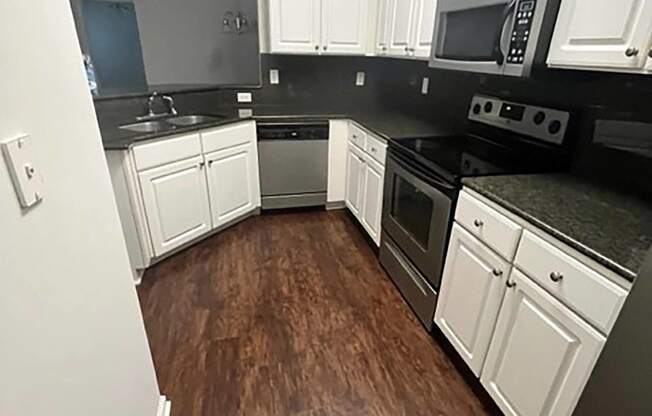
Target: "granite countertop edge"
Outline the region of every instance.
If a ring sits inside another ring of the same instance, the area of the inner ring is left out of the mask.
[[[463,185],[486,197],[504,208],[521,217],[535,226],[550,234],[585,255],[631,282],[636,279],[637,274],[634,272],[578,241],[545,222],[541,221],[534,215],[518,207],[501,197],[475,184],[471,181],[467,181],[463,180]]]

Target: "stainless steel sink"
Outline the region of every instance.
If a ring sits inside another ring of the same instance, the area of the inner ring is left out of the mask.
[[[142,122],[136,123],[120,126],[120,129],[141,133],[151,133],[156,132],[167,129],[170,129],[170,126],[166,122],[160,121],[148,121],[146,122]]]
[[[175,126],[190,126],[207,123],[215,121],[220,118],[216,116],[196,115],[187,115],[185,116],[181,116],[165,119],[166,122]]]

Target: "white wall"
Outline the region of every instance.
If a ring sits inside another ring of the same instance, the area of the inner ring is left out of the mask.
[[[0,157],[0,416],[156,416],[159,392],[122,234],[90,96],[88,92],[68,0],[13,0],[0,2],[0,141],[21,134],[32,135],[37,153],[37,168],[43,172],[45,182],[44,201],[29,212],[20,210],[4,161]]]

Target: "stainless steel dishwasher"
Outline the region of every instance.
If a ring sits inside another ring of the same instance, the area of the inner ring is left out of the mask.
[[[257,123],[257,128],[262,204],[262,209],[273,209],[318,206],[326,205],[327,198],[328,152],[329,121],[264,121]]]

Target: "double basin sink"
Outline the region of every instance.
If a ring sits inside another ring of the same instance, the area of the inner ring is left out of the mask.
[[[188,115],[184,116],[176,116],[168,118],[141,122],[130,124],[120,126],[120,129],[138,133],[152,133],[175,129],[181,127],[189,127],[214,122],[224,117],[219,116],[194,115]]]

